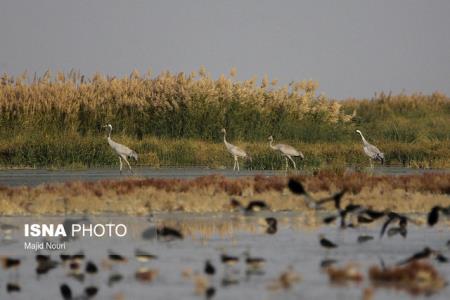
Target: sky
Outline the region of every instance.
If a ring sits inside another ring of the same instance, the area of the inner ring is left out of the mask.
[[[319,91],[333,98],[371,97],[378,92],[409,93],[416,92],[431,93],[438,90],[450,96],[450,0],[338,0],[310,0],[306,1],[292,0],[269,1],[263,0],[153,0],[76,0],[0,0],[0,72],[18,75],[27,70],[28,74],[42,74],[48,69],[67,72],[73,68],[89,76],[96,72],[123,77],[136,68],[144,74],[150,67],[155,75],[164,70],[188,73],[199,69],[203,64],[215,79],[222,73],[227,74],[232,67],[236,67],[239,81],[256,75],[260,80],[265,73],[272,79],[278,79],[281,84],[308,79],[318,80],[320,86]]]

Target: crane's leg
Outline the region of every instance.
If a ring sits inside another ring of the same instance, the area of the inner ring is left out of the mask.
[[[120,174],[122,174],[122,171],[123,165],[121,156],[119,156],[120,170]]]
[[[287,156],[291,161],[293,164],[295,171],[297,168],[296,167],[296,163],[295,162],[291,156]]]
[[[286,173],[288,169],[288,159],[286,155],[285,157],[286,167],[285,171],[286,169]]]
[[[124,159],[128,166],[131,173],[133,173],[132,169],[130,164],[126,158],[127,157],[121,157]]]
[[[234,162],[233,171],[237,170],[236,169],[237,157],[235,155],[234,159]]]
[[[236,157],[237,171],[239,172],[240,171],[239,162],[237,156]]]

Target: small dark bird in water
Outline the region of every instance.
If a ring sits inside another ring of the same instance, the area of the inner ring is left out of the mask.
[[[436,253],[436,260],[441,263],[447,263],[449,261],[448,258],[440,253]]]
[[[414,254],[410,257],[399,263],[397,264],[400,265],[401,265],[409,263],[413,261],[423,259],[428,258],[432,255],[433,251],[431,248],[427,247],[426,246],[423,250]]]
[[[387,233],[388,237],[391,237],[396,235],[399,234],[403,237],[406,238],[407,236],[407,231],[406,227],[402,227],[398,226],[400,227],[391,227],[391,228],[387,230]]]
[[[337,248],[338,246],[338,245],[325,238],[323,234],[319,235],[319,241],[321,246],[325,248],[331,249],[332,248]]]
[[[369,235],[360,235],[359,237],[358,235],[357,242],[360,243],[364,243],[374,239],[374,237]]]
[[[295,194],[304,196],[304,200],[306,205],[310,208],[318,208],[317,204],[313,198],[307,193],[302,184],[298,181],[292,178],[290,178],[288,183],[288,187],[291,192]]]
[[[399,227],[398,232],[404,237],[406,237],[407,233],[407,228],[408,220],[409,220],[406,216],[398,214],[399,213],[393,212],[389,212],[387,215],[387,219],[383,225],[381,230],[380,233],[380,239],[383,236],[388,226],[393,222],[397,220],[398,220]]]
[[[98,294],[98,288],[94,286],[89,286],[84,289],[84,291],[85,295],[89,298],[91,298]]]
[[[4,269],[15,268],[19,267],[21,263],[21,261],[22,260],[8,257],[1,257],[1,262]]]
[[[163,227],[157,228],[157,236],[160,237],[173,240],[174,239],[183,239],[183,235],[180,231],[170,227],[164,226]]]
[[[241,202],[234,198],[233,197],[230,201],[230,207],[234,210],[242,209],[243,207],[241,203]]]
[[[323,268],[327,268],[334,264],[336,264],[338,261],[335,259],[325,259],[320,262],[320,267]]]
[[[248,251],[244,252],[245,259],[246,257],[245,262],[247,267],[246,271],[247,275],[260,275],[264,274],[263,270],[262,270],[266,262],[266,259],[261,257],[252,257]]]
[[[205,292],[205,296],[207,300],[211,299],[215,296],[216,292],[216,288],[211,286],[207,288]]]
[[[363,215],[358,215],[357,219],[358,223],[368,224],[374,222],[375,220],[376,219],[369,218]]]
[[[329,197],[324,198],[317,201],[317,205],[320,207],[323,204],[332,201],[334,202],[334,205],[337,210],[340,210],[341,208],[341,200],[347,191],[345,188],[343,190]]]
[[[127,262],[127,258],[121,255],[110,250],[109,249],[109,253],[108,256],[109,260],[116,262]]]
[[[71,300],[72,298],[72,292],[70,288],[67,284],[66,285],[65,283],[60,286],[60,291],[62,296],[64,300]]]
[[[254,201],[250,201],[245,209],[245,212],[250,213],[248,212],[252,212],[259,211],[269,209],[268,205],[263,201],[261,200],[252,200]]]
[[[205,264],[204,269],[205,274],[210,275],[214,275],[216,271],[215,267],[211,264],[210,260],[206,260]]]
[[[118,273],[114,273],[110,275],[108,279],[108,286],[111,287],[115,284],[119,282],[123,279],[123,276],[120,274]]]
[[[157,256],[147,252],[143,250],[137,249],[135,251],[135,256],[138,261],[144,262],[156,259],[158,258]]]
[[[65,254],[61,254],[60,257],[60,258],[62,262],[66,262],[72,258],[72,256],[70,255]]]
[[[414,254],[410,257],[397,264],[401,265],[409,263],[418,260],[433,257],[439,262],[444,263],[448,262],[448,258],[443,255],[439,252],[428,247],[425,247],[423,250]]]
[[[228,265],[233,265],[239,262],[239,257],[226,255],[227,254],[222,254],[221,257],[221,262]]]
[[[340,215],[332,215],[325,217],[323,220],[323,221],[325,224],[329,224],[335,221],[339,216]]]
[[[56,261],[54,261],[49,258],[47,259],[49,260],[43,259],[45,260],[38,260],[37,266],[36,269],[36,273],[39,275],[45,274],[49,272],[51,270],[57,267],[60,264]]]
[[[277,227],[278,223],[276,218],[272,217],[269,217],[265,219],[265,220],[268,226],[266,230],[266,233],[269,234],[275,234],[277,231]]]
[[[21,290],[21,289],[20,285],[19,285],[15,283],[7,283],[6,287],[7,293],[20,292]]]
[[[239,278],[234,277],[234,276],[227,275],[222,278],[221,283],[222,287],[228,287],[230,286],[239,284],[240,281]]]
[[[85,269],[86,273],[90,274],[94,274],[98,273],[98,268],[93,262],[89,261],[86,264],[86,265]]]
[[[441,206],[434,206],[430,211],[428,214],[427,221],[427,222],[429,226],[433,226],[438,223],[440,213],[446,215],[446,216],[450,216],[450,206],[445,208]]]
[[[429,226],[433,226],[438,222],[439,218],[439,212],[441,208],[440,206],[434,206],[428,214],[427,221],[427,222]]]

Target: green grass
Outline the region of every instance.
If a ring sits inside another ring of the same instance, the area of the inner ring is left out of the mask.
[[[73,72],[67,75],[59,73],[55,80],[48,73],[30,83],[26,83],[26,77],[13,78],[4,74],[0,79],[0,167],[77,167],[112,166],[117,164],[117,159],[105,141],[105,132],[102,125],[110,122],[113,126],[113,139],[138,151],[141,157],[139,164],[154,166],[202,166],[219,167],[232,165],[232,160],[222,144],[221,127],[227,128],[229,141],[246,148],[253,158],[253,167],[260,169],[277,169],[282,167],[283,160],[267,147],[267,136],[274,135],[275,143],[282,142],[297,146],[306,156],[303,166],[314,168],[328,167],[337,168],[350,164],[364,165],[369,162],[362,152],[360,139],[355,130],[360,129],[369,141],[379,147],[386,155],[387,163],[418,167],[450,167],[450,98],[440,93],[404,95],[379,94],[370,99],[351,99],[336,101],[316,95],[317,83],[310,81],[294,83],[288,86],[258,85],[254,80],[238,81],[223,76],[216,80],[209,78],[203,69],[199,75],[172,74],[164,72],[155,77],[141,76],[135,73],[125,78],[108,79],[99,74],[88,80]]]
[[[4,167],[20,166],[25,167],[42,167],[53,168],[118,166],[118,160],[113,151],[107,143],[105,136],[92,136],[84,137],[67,134],[57,136],[53,135],[49,136],[36,134],[28,136],[19,136],[13,139],[4,140],[0,147],[0,165]],[[113,139],[129,146],[140,154],[138,164],[153,167],[175,167],[206,166],[214,168],[232,167],[233,160],[220,139],[214,142],[189,139],[176,139],[145,137],[139,140],[122,135],[113,135]],[[353,142],[337,143],[303,143],[292,141],[287,141],[305,154],[305,160],[296,159],[298,166],[308,169],[340,169],[350,165],[357,167],[363,167],[368,166],[368,159],[364,154],[359,136],[355,134],[352,137]],[[387,165],[401,165],[411,167],[450,167],[450,158],[448,154],[450,142],[433,142],[409,144],[398,142],[388,142],[380,141],[377,145],[385,152]],[[284,169],[284,159],[276,152],[269,148],[268,142],[247,143],[236,141],[230,137],[230,142],[234,143],[245,149],[253,157],[253,163],[246,161],[241,162],[241,167],[259,169]]]

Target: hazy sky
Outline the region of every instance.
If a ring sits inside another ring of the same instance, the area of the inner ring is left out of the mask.
[[[332,97],[369,97],[378,91],[408,92],[419,91],[428,93],[438,90],[450,95],[450,0],[364,0],[303,1],[225,0],[221,1],[207,0],[152,1],[86,0],[69,1],[61,0],[0,0],[0,71],[16,75],[25,71],[43,73],[46,69],[67,71],[74,68],[89,76],[96,71],[114,75],[129,74],[135,67],[144,73],[150,66],[155,74],[163,70],[191,72],[203,64],[215,78],[222,73],[228,74],[232,65],[238,69],[238,79],[246,79],[256,74],[260,79],[265,73],[285,84],[293,80],[312,79],[320,81],[320,90]]]

